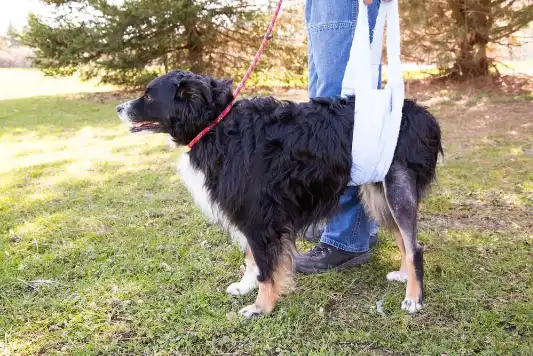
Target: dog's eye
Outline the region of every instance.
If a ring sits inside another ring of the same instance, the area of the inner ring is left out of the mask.
[[[147,100],[152,100],[152,97],[147,93],[144,94],[144,99]]]

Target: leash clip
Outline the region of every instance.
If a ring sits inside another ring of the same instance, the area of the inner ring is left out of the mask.
[[[273,38],[273,34],[271,32],[267,32],[264,37],[268,40],[271,40]]]

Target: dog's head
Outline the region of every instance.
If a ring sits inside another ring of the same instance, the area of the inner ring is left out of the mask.
[[[186,71],[174,71],[154,79],[147,87],[142,97],[129,101],[117,106],[117,111],[120,119],[130,125],[130,133],[165,133],[170,134],[173,140],[180,145],[186,145],[203,129],[212,123],[233,98],[231,88],[231,81],[216,80],[209,77],[197,75]]]

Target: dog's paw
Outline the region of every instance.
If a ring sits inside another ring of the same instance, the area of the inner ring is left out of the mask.
[[[264,312],[255,304],[251,304],[241,309],[239,312],[242,316],[248,319],[261,316]]]
[[[411,314],[415,314],[423,308],[423,303],[419,301],[415,300],[406,299],[402,302],[401,307],[401,309]]]
[[[389,273],[388,273],[386,278],[387,278],[388,281],[394,281],[403,283],[407,282],[407,273],[405,273],[401,271],[394,271]]]
[[[254,290],[256,286],[253,284],[248,284],[240,282],[236,282],[234,283],[233,283],[228,286],[226,291],[228,295],[236,296],[243,295],[247,294]]]

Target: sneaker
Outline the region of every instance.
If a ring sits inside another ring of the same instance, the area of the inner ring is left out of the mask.
[[[309,251],[295,257],[295,267],[297,271],[308,274],[324,272],[331,269],[338,271],[346,268],[359,266],[370,261],[370,251],[364,252],[349,252],[341,250],[333,246],[324,243],[320,243]],[[377,241],[377,235],[370,235],[370,247],[376,245]]]

